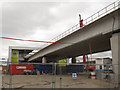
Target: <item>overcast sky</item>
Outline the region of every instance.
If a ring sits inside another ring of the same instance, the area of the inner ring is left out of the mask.
[[[40,40],[45,41],[49,41],[53,38],[75,25],[79,23],[79,16],[77,15],[81,14],[83,19],[84,19],[90,16],[107,5],[117,0],[49,0],[49,3],[48,0],[2,0],[4,1],[1,0],[0,5],[0,36],[12,37],[25,39]],[[42,47],[40,46],[44,44],[42,43],[37,43],[27,42],[15,41],[0,39],[0,54],[1,52],[0,57],[8,57],[8,47],[11,46],[21,46],[38,47]],[[106,56],[111,56],[111,53],[107,51]],[[106,55],[101,53],[100,55]]]

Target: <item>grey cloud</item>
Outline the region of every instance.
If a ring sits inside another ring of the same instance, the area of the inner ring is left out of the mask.
[[[22,35],[23,36],[27,34],[28,35],[33,34],[35,32],[34,29],[36,27],[40,27],[44,29],[45,30],[46,30],[52,25],[56,22],[56,17],[52,16],[49,12],[49,7],[53,6],[53,3],[48,3],[50,4],[46,3],[12,3],[13,6],[6,8],[3,6],[2,15],[3,13],[2,21],[3,27],[2,31],[3,29],[3,35],[6,34],[14,35],[14,34],[18,36]],[[9,8],[14,8],[11,10],[7,8]]]
[[[76,1],[78,2],[74,2],[71,0],[72,2],[31,2],[6,2],[3,4],[2,11],[2,32],[3,36],[14,37],[26,39],[46,40],[49,40],[55,36],[56,36],[62,32],[72,27],[73,25],[78,23],[79,21],[78,13],[82,14],[82,17],[85,18],[89,17],[92,14],[103,8],[105,6],[109,4],[109,2],[106,2],[102,0],[98,0],[93,2],[89,2],[88,0],[83,1],[83,0],[79,2],[78,0]],[[36,43],[24,42],[7,40],[3,40],[3,48],[4,53],[8,54],[8,46],[12,45],[23,46],[35,46],[39,47],[44,44],[40,43]],[[53,8],[53,11],[51,13],[50,9]],[[110,0],[110,2],[114,2],[111,0]],[[55,8],[56,11],[54,11]],[[38,28],[40,29],[35,29]]]
[[[25,37],[25,35],[30,35],[35,33],[36,32],[35,29],[36,27],[40,27],[43,30],[49,30],[50,27],[55,25],[55,24],[66,20],[66,21],[77,16],[76,18],[78,19],[78,15],[80,13],[84,14],[93,4],[91,3],[80,2],[76,3],[53,3],[48,2],[44,3],[38,2],[40,3],[32,2],[20,2],[18,3],[8,3],[6,6],[6,3],[4,4],[2,12],[3,18],[2,16],[3,31],[3,35],[16,36],[21,37]],[[51,8],[53,7],[57,7],[58,9],[56,16],[52,15],[49,11],[50,7]],[[87,15],[83,15],[83,17],[85,16]],[[78,20],[76,21],[78,24]],[[8,8],[7,6],[8,4]]]

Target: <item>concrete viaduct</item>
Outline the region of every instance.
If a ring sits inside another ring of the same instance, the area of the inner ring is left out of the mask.
[[[70,58],[82,55],[84,55],[92,53],[100,52],[110,50],[114,47],[114,44],[111,44],[115,42],[115,45],[117,45],[117,39],[113,40],[115,36],[116,35],[118,34],[119,35],[120,28],[119,24],[119,20],[120,16],[118,14],[120,13],[118,13],[120,9],[118,9],[114,11],[95,21],[87,25],[79,30],[78,30],[63,38],[57,41],[58,42],[64,42],[81,43],[79,44],[58,44],[54,43],[42,49],[38,52],[30,57],[29,60],[29,61],[38,60],[42,60],[43,57],[47,59],[45,60],[52,61],[66,58]]]
[[[82,55],[86,55],[92,53],[100,52],[110,50],[112,51],[112,59],[113,59],[112,63],[114,66],[114,70],[116,77],[116,82],[120,84],[120,8],[117,9],[105,15],[91,23],[80,29],[74,32],[59,40],[56,42],[67,42],[78,43],[82,43],[80,44],[58,44],[54,43],[42,49],[33,55],[28,59],[28,61],[41,60],[42,60],[44,64],[47,60],[47,62],[54,61],[67,58],[73,58]],[[75,62],[75,59],[73,59],[73,62]]]

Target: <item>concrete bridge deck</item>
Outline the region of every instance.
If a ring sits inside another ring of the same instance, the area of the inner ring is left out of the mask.
[[[29,61],[36,60],[41,60],[44,56],[48,58],[46,59],[50,61],[57,60],[65,58],[76,57],[76,56],[85,55],[91,53],[99,52],[104,51],[111,50],[110,39],[112,35],[112,33],[119,30],[120,28],[119,23],[120,15],[118,15],[120,11],[120,9],[118,9],[114,11],[93,22],[87,25],[81,29],[77,30],[76,32],[72,33],[69,35],[63,38],[56,42],[66,42],[77,43],[81,43],[79,44],[58,44],[54,43],[44,48],[29,58]]]

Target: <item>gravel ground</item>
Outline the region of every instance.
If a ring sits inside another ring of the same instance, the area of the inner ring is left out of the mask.
[[[93,80],[87,77],[89,76],[85,75],[82,75],[82,74],[78,76],[77,79],[73,79],[72,76],[73,75],[62,75],[61,78],[62,78],[60,81],[60,75],[56,75],[54,78],[52,75],[13,75],[12,78],[12,88],[51,88],[55,86],[55,88],[61,88],[59,87],[66,88],[104,88],[113,87],[113,85],[112,84],[107,82],[108,81],[96,80],[98,79]],[[4,75],[2,78],[3,88],[9,88],[10,78],[12,76],[8,75]],[[55,85],[53,84],[52,83],[53,80],[55,80]]]

